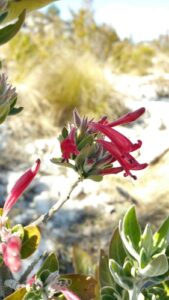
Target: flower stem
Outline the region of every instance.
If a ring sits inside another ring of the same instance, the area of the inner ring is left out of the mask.
[[[33,225],[37,226],[43,223],[46,223],[47,222],[49,218],[51,218],[54,214],[56,212],[69,200],[71,195],[74,190],[82,180],[82,179],[80,176],[77,181],[73,184],[67,196],[64,200],[59,200],[51,207],[47,213],[42,215],[36,220],[32,223],[30,224]]]

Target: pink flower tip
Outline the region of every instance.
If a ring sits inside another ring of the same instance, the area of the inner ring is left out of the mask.
[[[7,215],[10,210],[14,205],[17,201],[18,199],[29,185],[36,175],[39,169],[40,165],[40,159],[37,159],[34,165],[23,174],[17,181],[10,192],[5,202],[3,210],[3,217]]]
[[[21,268],[21,262],[20,255],[21,245],[22,247],[21,239],[17,236],[11,236],[5,245],[4,243],[2,248],[2,252],[3,260],[5,264],[10,270],[12,272],[18,272]]]

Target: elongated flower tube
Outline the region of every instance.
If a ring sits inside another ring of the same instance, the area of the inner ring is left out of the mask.
[[[40,160],[38,159],[32,167],[32,168],[29,169],[19,178],[10,192],[5,202],[3,209],[3,217],[6,217],[9,212],[13,206],[14,206],[18,199],[29,185],[33,179],[36,175],[39,169],[40,165]]]
[[[119,172],[124,169],[125,171],[124,176],[126,176],[130,175],[133,179],[137,179],[138,178],[129,171],[132,170],[141,170],[147,167],[147,163],[143,163],[143,164],[138,163],[136,159],[128,153],[121,152],[116,145],[110,142],[105,141],[100,139],[101,140],[97,140],[98,143],[102,144],[103,147],[113,155],[111,156],[116,158],[116,159],[120,164],[122,168],[123,169],[119,169]],[[101,171],[100,170],[101,174],[111,174],[110,170],[106,173],[107,169]],[[113,173],[113,168],[112,171]],[[118,166],[117,169],[118,170]],[[116,172],[118,173],[118,171]]]

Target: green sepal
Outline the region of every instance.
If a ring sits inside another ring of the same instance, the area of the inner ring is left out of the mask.
[[[94,140],[93,136],[92,135],[88,135],[84,137],[78,144],[78,149],[79,151],[83,149],[84,147],[88,145],[92,145]]]
[[[65,126],[62,130],[62,135],[63,139],[67,138],[68,134],[68,131],[66,127]]]
[[[20,15],[17,21],[13,24],[11,24],[1,29],[0,30],[0,45],[2,45],[6,43],[10,40],[17,34],[24,22],[26,14],[26,10],[24,10]]]

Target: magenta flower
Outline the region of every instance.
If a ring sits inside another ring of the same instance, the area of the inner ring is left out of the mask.
[[[139,140],[134,144],[126,137],[113,128],[112,127],[132,122],[138,118],[145,112],[145,108],[141,108],[133,112],[126,114],[117,120],[113,122],[109,123],[106,118],[102,118],[99,122],[91,122],[90,126],[95,132],[99,132],[103,134],[103,138],[96,139],[96,142],[102,146],[104,150],[108,151],[112,158],[112,162],[117,160],[120,166],[116,167],[109,167],[98,170],[98,174],[102,175],[111,174],[115,174],[120,172],[123,170],[125,171],[124,176],[130,175],[134,179],[138,178],[129,171],[134,170],[139,170],[143,169],[147,167],[147,163],[140,164],[130,153],[140,148],[143,143]],[[109,142],[104,140],[105,137],[109,138]]]
[[[32,168],[29,169],[19,178],[10,192],[5,202],[3,209],[3,217],[6,217],[11,208],[12,208],[17,201],[18,199],[29,185],[37,173],[39,169],[40,165],[40,160],[38,159],[35,163]]]
[[[61,141],[60,146],[61,144],[62,155],[63,159],[67,161],[69,160],[67,159],[70,159],[72,154],[76,155],[80,154],[79,153],[76,143],[75,139],[76,129],[74,128],[72,128],[69,134],[65,139]]]
[[[21,268],[21,263],[20,252],[22,244],[21,239],[17,236],[12,235],[8,240],[7,243],[2,243],[1,246],[2,254],[5,265],[9,268],[11,272],[18,272]]]

